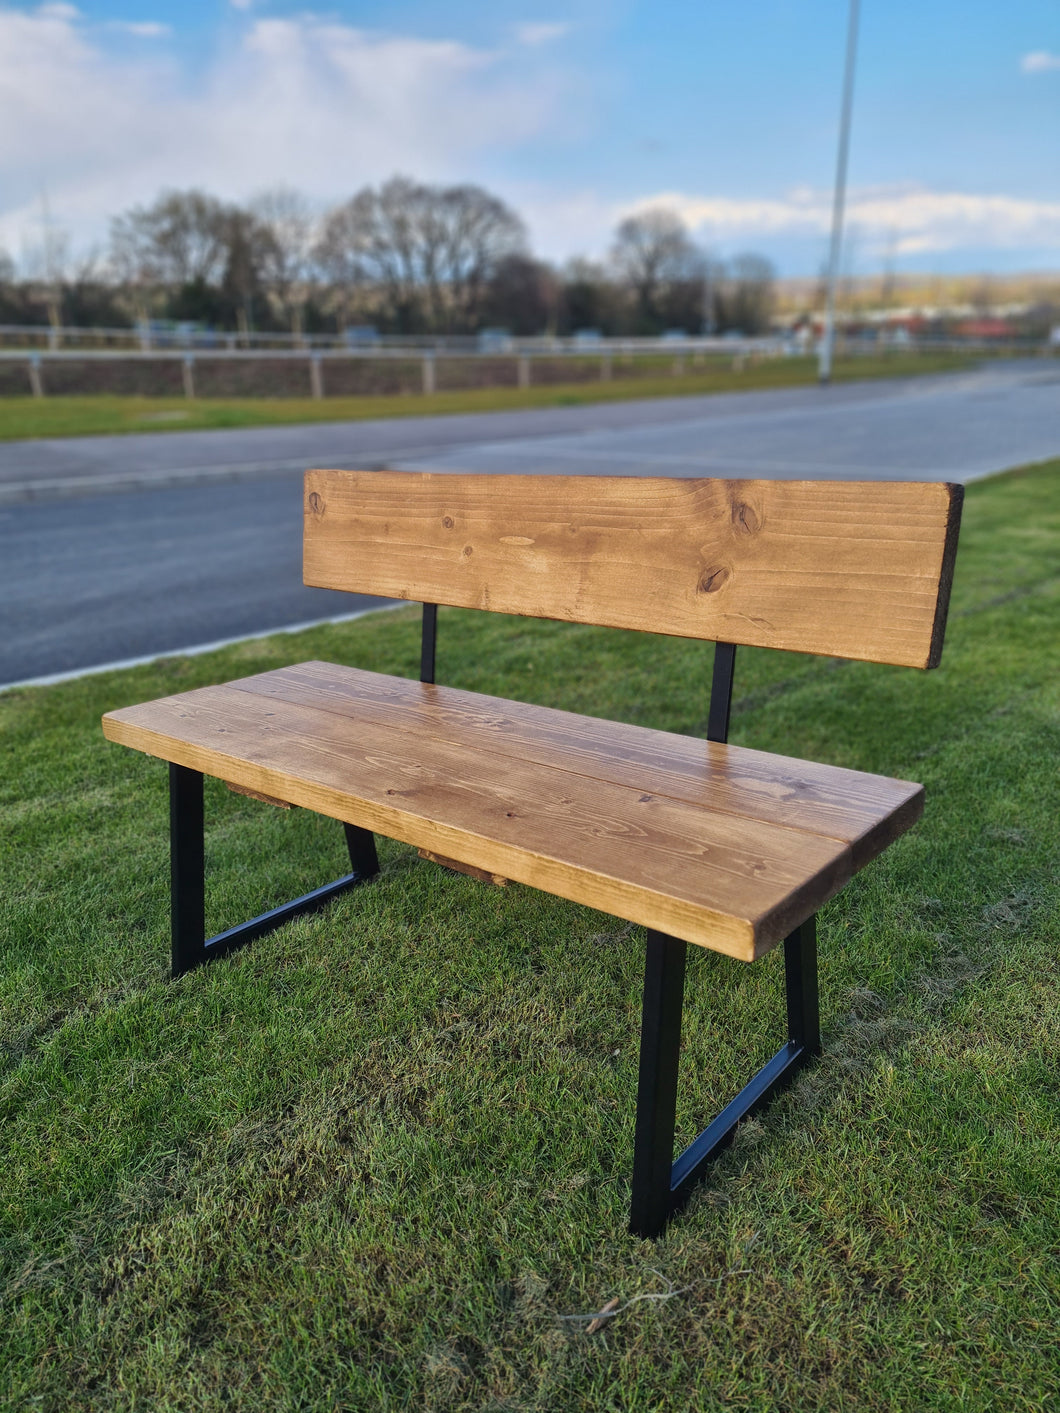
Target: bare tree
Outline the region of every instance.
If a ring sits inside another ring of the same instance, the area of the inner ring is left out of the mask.
[[[314,218],[306,199],[291,188],[280,187],[259,195],[251,204],[251,213],[260,227],[262,266],[266,287],[295,337],[300,338],[303,331],[304,312],[310,291],[315,228]]]
[[[367,271],[364,235],[354,201],[349,201],[328,213],[322,222],[317,242],[312,252],[312,259],[327,284],[329,302],[342,328],[354,321],[365,295]]]
[[[69,232],[53,217],[46,194],[41,195],[40,238],[30,242],[24,250],[23,265],[32,285],[34,301],[44,305],[52,331],[51,340],[53,344],[57,342],[62,324],[62,310],[63,290],[69,273],[71,253]]]
[[[111,258],[119,274],[143,284],[177,287],[198,282],[209,284],[217,279],[224,264],[226,209],[216,198],[197,190],[164,192],[151,207],[136,207],[113,220],[111,230]]]
[[[526,234],[521,221],[500,199],[475,186],[434,187],[398,175],[377,189],[365,188],[326,220],[317,256],[333,281],[351,289],[362,285],[376,290],[385,318],[400,330],[474,328],[481,318],[492,277],[503,258],[523,252]]]
[[[241,207],[233,206],[228,209],[225,225],[225,265],[221,283],[221,292],[235,314],[237,328],[245,341],[251,332],[255,299],[264,291],[265,282],[266,248],[269,242],[269,235],[254,215]]]
[[[128,293],[136,321],[146,330],[152,303],[162,291],[172,294],[193,287],[203,289],[215,283],[224,264],[227,211],[221,202],[203,191],[164,191],[150,207],[135,207],[111,221],[110,265]]]
[[[433,327],[444,327],[451,322],[469,329],[478,322],[489,283],[501,260],[525,252],[526,236],[522,222],[500,199],[472,184],[442,189],[420,188],[421,237],[425,254],[425,270]]]
[[[409,333],[424,323],[423,292],[426,259],[420,245],[421,210],[424,188],[407,178],[398,176],[391,179],[377,191],[366,187],[354,197],[350,207],[351,222],[364,252],[369,274],[379,285],[398,329]]]
[[[611,255],[620,277],[634,293],[641,324],[646,332],[655,330],[664,319],[663,300],[671,286],[702,278],[702,256],[692,241],[683,222],[677,213],[666,207],[655,207],[624,220],[617,228]]]

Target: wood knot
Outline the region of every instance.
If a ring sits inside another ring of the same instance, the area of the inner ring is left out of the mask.
[[[706,569],[701,576],[697,588],[698,593],[712,593],[721,590],[731,577],[731,571],[725,566]]]
[[[442,519],[442,527],[450,531],[454,526],[454,521],[452,517],[446,514]]]
[[[464,557],[471,557],[473,553],[473,547],[467,544],[463,549],[462,553]]]
[[[318,492],[314,491],[309,494],[307,501],[307,506],[310,512],[317,516],[323,516],[325,509],[325,502],[322,496]]]
[[[732,504],[731,511],[731,521],[735,528],[749,534],[757,533],[760,527],[759,519],[753,507],[745,502],[737,501]]]

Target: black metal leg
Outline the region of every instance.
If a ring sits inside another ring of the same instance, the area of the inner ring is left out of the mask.
[[[203,778],[200,772],[170,763],[172,977],[176,977],[211,959],[228,953],[296,918],[319,910],[339,894],[373,877],[379,870],[374,838],[370,831],[347,823],[344,827],[352,871],[333,882],[212,937],[205,936]]]
[[[365,880],[376,875],[379,871],[379,867],[374,836],[370,830],[346,823],[344,828],[352,872]]]
[[[764,1107],[821,1048],[818,1011],[815,918],[810,918],[792,933],[785,941],[785,970],[789,1040],[677,1159],[672,1159],[686,944],[649,930],[648,938],[630,1224],[631,1234],[654,1239],[662,1233],[669,1218],[684,1205],[714,1160],[732,1143],[738,1124]]]
[[[170,762],[171,926],[171,971],[174,978],[205,960],[203,778],[202,773]]]
[[[818,993],[816,938],[816,917],[812,916],[785,940],[785,971],[789,1040],[803,1051],[806,1059],[819,1056],[821,1052]]]
[[[632,1234],[652,1238],[661,1232],[669,1215],[683,992],[687,944],[662,933],[648,931],[647,942],[630,1225]]]

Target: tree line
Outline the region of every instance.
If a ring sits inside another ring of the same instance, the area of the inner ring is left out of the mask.
[[[277,188],[244,205],[223,201],[201,190],[169,191],[112,219],[108,247],[74,266],[63,234],[49,225],[29,269],[18,275],[12,261],[0,252],[0,322],[127,326],[153,319],[196,322],[226,331],[315,333],[368,325],[385,334],[465,334],[499,326],[520,337],[598,329],[603,336],[654,336],[666,330],[759,333],[770,326],[775,271],[766,259],[750,253],[721,262],[696,245],[678,213],[662,205],[622,220],[605,260],[574,259],[559,268],[532,255],[524,221],[499,197],[474,184],[430,185],[397,175],[377,187],[367,186],[320,217],[294,189]]]

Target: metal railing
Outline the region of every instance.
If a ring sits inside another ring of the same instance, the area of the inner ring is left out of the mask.
[[[31,348],[52,352],[65,350],[155,353],[168,350],[220,353],[272,351],[331,351],[354,355],[395,351],[482,355],[519,352],[561,354],[565,352],[591,353],[604,347],[631,352],[667,352],[674,348],[731,350],[734,344],[772,344],[786,341],[779,333],[756,337],[677,335],[613,338],[579,333],[568,336],[542,335],[522,338],[499,330],[475,334],[435,334],[409,335],[379,334],[356,327],[324,333],[250,332],[220,331],[188,325],[153,324],[121,327],[0,324],[0,350]]]

